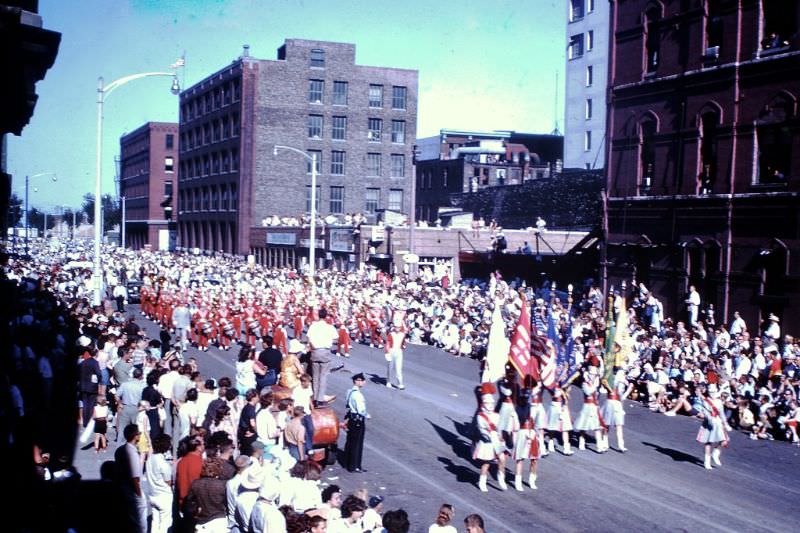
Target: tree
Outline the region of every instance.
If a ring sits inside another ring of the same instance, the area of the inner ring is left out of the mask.
[[[115,226],[121,224],[121,208],[119,202],[109,194],[102,195],[102,203],[104,230],[110,230]],[[94,194],[88,193],[83,196],[83,203],[81,209],[90,224],[94,224]]]

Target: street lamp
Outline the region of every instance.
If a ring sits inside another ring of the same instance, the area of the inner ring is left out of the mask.
[[[310,265],[309,272],[310,277],[313,281],[315,273],[316,231],[316,188],[317,168],[316,170],[317,160],[316,153],[309,154],[297,148],[281,145],[275,145],[273,151],[273,155],[277,157],[279,149],[291,151],[301,155],[311,162],[311,182],[310,215],[311,219],[310,224],[309,261]]]
[[[177,95],[181,92],[177,77],[176,68],[183,65],[183,60],[178,61],[173,66],[173,72],[149,72],[130,75],[116,80],[105,86],[102,76],[98,78],[97,99],[96,177],[95,183],[94,224],[94,255],[93,278],[93,305],[101,305],[102,267],[100,255],[101,231],[101,174],[102,137],[103,119],[103,107],[105,98],[115,89],[132,81],[148,77],[167,76],[172,78],[171,93]]]
[[[29,183],[30,179],[51,174],[53,182],[57,181],[57,175],[53,172],[44,172],[31,175],[26,175],[25,186],[25,254],[28,255],[29,223]]]

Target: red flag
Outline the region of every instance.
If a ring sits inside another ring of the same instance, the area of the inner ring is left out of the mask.
[[[515,368],[520,376],[524,378],[525,376],[530,375],[537,380],[539,379],[539,371],[538,362],[535,358],[531,357],[531,324],[527,301],[523,296],[520,316],[511,339],[511,345],[509,355],[509,361]]]

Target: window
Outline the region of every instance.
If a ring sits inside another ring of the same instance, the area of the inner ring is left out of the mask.
[[[584,17],[584,0],[570,0],[570,21],[574,21],[579,20]]]
[[[380,189],[376,188],[367,188],[366,193],[365,212],[369,214],[374,214],[379,207],[380,195]]]
[[[374,108],[379,108],[383,107],[383,86],[371,84],[369,86],[368,103],[369,107]]]
[[[231,184],[231,188],[230,211],[234,211],[238,210],[238,199],[237,184]]]
[[[400,86],[393,86],[392,93],[392,109],[399,110],[406,110],[406,100],[407,88]]]
[[[239,155],[235,148],[231,153],[231,170],[234,171],[238,171],[239,167]]]
[[[405,177],[405,156],[402,154],[391,154],[391,177]]]
[[[169,172],[170,173],[174,172],[174,158],[172,157],[165,157],[165,172]]]
[[[655,175],[655,146],[656,124],[655,120],[647,120],[640,125],[640,167],[639,169],[641,177],[640,184],[640,192],[647,192],[651,189]]]
[[[797,3],[784,0],[762,0],[763,39],[761,44],[763,49],[782,49],[788,47],[796,37],[798,29],[798,11]]]
[[[340,214],[344,212],[344,186],[330,186],[330,212],[333,214]]]
[[[587,0],[586,5],[586,12],[589,13],[593,12],[594,10],[594,8],[595,0]]]
[[[228,151],[224,151],[223,153],[222,151],[222,173],[226,173],[230,171],[230,155]]]
[[[312,188],[309,184],[306,187],[306,197],[305,208],[306,212],[311,212],[311,196]],[[314,200],[314,208],[318,214],[319,213],[320,205],[320,187],[318,184],[316,187],[316,192]]]
[[[348,101],[348,83],[344,81],[334,81],[333,88],[333,105],[347,105]]]
[[[203,188],[202,191],[202,197],[203,201],[202,208],[203,211],[208,211],[210,208],[210,194],[208,188]]]
[[[165,148],[168,149],[173,149],[174,145],[174,135],[172,134],[166,134],[165,139]]]
[[[308,156],[316,156],[316,162],[315,169],[318,175],[321,171],[322,165],[322,151],[318,150],[308,150]],[[307,158],[307,172],[309,175],[312,171],[312,161]]]
[[[586,99],[585,112],[585,117],[587,120],[592,118],[593,110],[593,103],[591,98],[587,98],[589,99]]]
[[[571,36],[569,46],[569,51],[568,53],[569,59],[574,59],[582,57],[584,49],[584,36],[585,35],[581,34]]]
[[[646,62],[645,69],[646,73],[655,73],[657,69],[660,59],[660,36],[659,32],[660,10],[653,8],[647,11],[646,16],[645,50],[646,54],[645,61]]]
[[[403,211],[403,190],[399,189],[391,189],[389,192],[388,203],[387,208],[392,211],[401,212]]]
[[[324,50],[320,49],[312,49],[310,52],[310,67],[315,68],[325,68],[325,54]]]
[[[228,189],[227,185],[223,185],[221,191],[221,205],[220,209],[223,211],[227,211],[229,208],[229,196]]]
[[[219,200],[218,189],[216,186],[212,186],[211,191],[211,210],[214,211],[218,211],[219,209]]]
[[[165,197],[169,197],[173,195],[173,181],[171,180],[166,180],[164,184],[164,195]]]
[[[585,134],[585,148],[584,146],[585,151],[588,151],[592,149],[592,132],[590,131],[586,131]]]
[[[308,115],[308,137],[312,139],[321,139],[322,135],[323,123],[323,115]]]
[[[347,121],[347,117],[343,116],[332,116],[332,139],[337,140],[346,140]]]
[[[699,194],[710,194],[713,192],[717,169],[717,125],[719,121],[719,115],[714,112],[707,112],[701,116],[700,120],[701,128],[700,153],[700,170],[698,174],[698,180]]]
[[[368,118],[368,133],[367,137],[369,141],[376,142],[381,142],[382,124],[382,119],[372,118]]]
[[[345,171],[346,153],[343,151],[331,151],[331,174],[336,175],[344,175]]]
[[[709,48],[719,47],[722,43],[723,25],[720,10],[720,6],[721,0],[709,0],[707,10],[706,33],[706,47]],[[716,50],[716,55],[718,55],[719,49]],[[708,56],[710,51],[707,51],[706,55]]]
[[[405,121],[393,120],[392,125],[391,142],[396,143],[403,144],[405,139]]]
[[[238,113],[235,113],[231,115],[232,134],[234,137],[238,136],[239,132],[239,117]]]
[[[381,176],[381,153],[367,153],[367,176]]]
[[[791,174],[793,129],[790,125],[794,117],[793,111],[794,102],[785,97],[780,96],[774,100],[760,113],[756,131],[757,153],[757,184],[786,185]]]
[[[195,212],[200,211],[202,198],[201,197],[201,190],[199,189],[195,189],[193,195],[193,211]]]
[[[593,30],[589,30],[587,33],[586,46],[586,50],[588,51],[593,49],[594,47],[594,34]]]
[[[323,98],[324,86],[324,80],[313,80],[309,80],[308,99],[309,102],[318,104],[322,103]]]
[[[593,82],[593,67],[594,66],[590,65],[586,67],[586,85],[587,87],[592,86]]]

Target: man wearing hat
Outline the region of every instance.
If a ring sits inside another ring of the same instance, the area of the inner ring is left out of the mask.
[[[276,504],[279,494],[279,485],[273,478],[266,478],[261,485],[258,494],[258,498],[253,507],[249,522],[249,531],[256,533],[262,533],[274,531],[286,531],[286,521],[284,515],[281,513]]]
[[[381,513],[383,509],[382,504],[384,500],[384,496],[376,495],[369,498],[368,506],[364,513],[361,526],[364,531],[380,531],[382,527],[382,520]]]
[[[243,470],[237,490],[233,495],[233,510],[231,516],[231,492],[228,493],[228,506],[229,511],[228,520],[231,533],[246,533],[249,529],[249,525],[253,509],[259,496],[259,490],[265,479],[265,475],[264,471],[259,464],[252,462]]]
[[[391,331],[387,336],[385,348],[385,357],[387,361],[387,377],[386,386],[390,388],[396,387],[401,390],[405,389],[403,378],[403,350],[407,347],[406,331],[401,320],[393,320]],[[392,384],[392,374],[396,380],[396,384]]]
[[[346,399],[347,412],[345,416],[347,433],[345,448],[345,465],[348,471],[357,473],[366,472],[361,467],[365,429],[365,422],[368,417],[366,402],[362,389],[366,381],[363,373],[357,373],[352,378],[354,386],[348,391]]]
[[[235,514],[237,499],[243,485],[243,481],[248,468],[252,462],[251,457],[245,455],[241,455],[235,460],[236,474],[226,484],[227,516],[228,527],[230,531],[241,531],[236,529]],[[257,490],[258,486],[254,489]]]
[[[764,332],[764,339],[765,343],[768,342],[777,343],[779,340],[781,335],[779,322],[780,322],[779,318],[774,314],[770,313],[768,317],[768,323]]]

